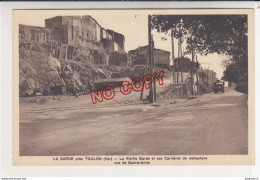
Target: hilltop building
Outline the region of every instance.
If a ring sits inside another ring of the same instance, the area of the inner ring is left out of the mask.
[[[32,41],[30,40],[41,42],[39,43],[52,42],[56,42],[65,46],[70,47],[68,46],[77,47],[84,42],[89,42],[97,44],[102,44],[105,49],[109,51],[115,51],[124,52],[124,47],[125,39],[124,35],[119,33],[112,30],[107,30],[102,27],[95,19],[90,16],[56,16],[56,17],[45,19],[45,27],[32,26],[20,25],[19,28],[19,37],[20,41],[27,42]]]
[[[72,46],[77,46],[80,42],[78,41],[87,41],[95,43],[102,43],[105,49],[110,50],[120,51],[124,51],[124,39],[125,41],[124,35],[118,33],[111,30],[105,30],[95,19],[90,16],[55,16],[57,17],[50,18],[45,20],[45,24],[46,28],[53,30],[53,39]]]
[[[19,39],[20,43],[22,41],[28,42],[32,40],[38,41],[38,42],[42,43],[46,42],[50,42],[52,34],[51,36],[52,31],[44,27],[35,26],[19,25]]]

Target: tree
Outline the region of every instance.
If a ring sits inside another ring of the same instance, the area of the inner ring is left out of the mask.
[[[186,50],[186,54],[191,54],[193,51],[202,55],[206,55],[210,53],[215,53],[229,55],[231,58],[230,64],[227,65],[226,68],[230,67],[228,71],[235,66],[237,70],[236,73],[238,74],[228,77],[229,73],[225,74],[224,79],[228,79],[234,82],[247,85],[248,77],[248,36],[247,15],[153,15],[152,18],[152,28],[157,30],[159,32],[163,32],[168,33],[169,29],[173,31],[173,35],[176,39],[182,37],[182,40],[186,39],[187,45]],[[177,29],[177,25],[181,19],[184,21],[182,33]],[[239,83],[237,79],[236,76],[240,77],[239,78]]]

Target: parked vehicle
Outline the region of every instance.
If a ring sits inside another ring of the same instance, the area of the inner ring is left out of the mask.
[[[224,81],[216,80],[218,81],[214,82],[214,86],[213,89],[214,93],[220,92],[224,93]]]

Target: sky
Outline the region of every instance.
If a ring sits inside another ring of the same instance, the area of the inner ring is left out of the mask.
[[[207,56],[202,56],[198,54],[197,55],[197,59],[199,63],[200,63],[202,68],[212,70],[217,73],[216,74],[216,75],[219,80],[223,76],[223,72],[225,69],[223,65],[222,66],[222,61],[223,61],[229,58],[228,56],[224,55],[220,55],[216,53],[212,54],[208,54]],[[171,37],[167,35],[164,34],[166,33],[159,33],[155,30],[152,31],[154,42],[155,48],[157,48],[169,51],[170,53],[172,50],[171,45],[172,47],[171,38]],[[178,56],[178,40],[176,39],[174,39],[174,53],[176,59]],[[185,41],[182,45],[182,52],[183,50],[185,51],[186,46]],[[185,57],[192,59],[191,53],[190,55],[185,55]],[[172,58],[172,54],[170,58],[171,60]],[[161,39],[163,38],[164,40]]]
[[[19,15],[19,24],[45,27],[45,23],[44,20],[50,18],[57,16],[68,15],[80,16],[85,15],[89,15],[96,19],[99,24],[104,28],[113,30],[122,34],[125,36],[125,50],[126,52],[148,44],[148,16],[143,13],[139,13],[139,11],[115,11],[117,10],[103,11],[103,12],[95,10],[69,11],[71,12],[65,11],[36,11],[27,11]],[[216,72],[219,79],[223,76],[223,72],[225,68],[220,63],[228,57],[222,55],[214,54],[210,54],[206,56],[202,56],[198,55],[198,60],[201,65],[201,67],[212,70]],[[171,39],[163,33],[158,33],[154,30],[152,32],[155,44],[155,48],[162,49],[171,52]],[[175,57],[178,53],[178,48],[177,41],[175,38],[175,45],[174,49],[175,53]],[[168,40],[161,40],[162,36],[163,37]],[[185,56],[191,59],[191,55]],[[183,47],[185,50],[185,43]]]

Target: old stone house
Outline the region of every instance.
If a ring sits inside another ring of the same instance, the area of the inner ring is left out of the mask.
[[[124,35],[113,31],[104,29],[95,19],[90,16],[55,16],[57,17],[50,18],[45,20],[45,24],[46,28],[50,29],[52,33],[52,38],[53,42],[51,45],[51,49],[50,53],[53,57],[60,58],[69,59],[73,59],[74,56],[79,46],[85,46],[88,42],[95,44],[99,46],[102,45],[107,51],[111,51],[124,52],[124,39],[125,41]],[[93,59],[93,55],[89,54],[85,56],[87,56],[91,59]]]
[[[124,49],[124,45],[125,39],[124,35],[123,35],[112,30],[107,29],[109,30],[107,30],[108,34],[110,34],[112,37],[112,39],[114,43],[114,50],[119,51],[123,51]]]
[[[45,26],[53,31],[55,35],[54,34],[54,39],[58,41],[60,41],[65,44],[68,44],[73,46],[77,46],[78,44],[79,39],[86,40],[86,41],[99,42],[101,41],[101,26],[99,25],[97,21],[90,16],[55,16],[57,17],[50,18],[45,20]]]
[[[155,64],[159,64],[170,65],[170,53],[171,52],[160,49],[153,48],[153,54],[154,62]],[[129,51],[129,54],[134,55],[139,58],[144,60],[145,58],[147,66],[149,63],[149,46],[147,45],[148,46],[143,46],[133,50]]]
[[[48,42],[50,41],[52,37],[51,36],[51,30],[48,29],[44,27],[35,26],[19,25],[19,41],[21,42],[25,42],[36,41],[41,43]]]
[[[91,40],[95,42],[100,42],[101,40],[101,27],[97,21],[90,16],[82,16],[82,22],[81,26],[82,26],[81,32],[81,36],[82,36],[88,40]]]
[[[95,19],[90,16],[55,16],[57,17],[50,18],[45,20],[45,24],[46,28],[53,30],[53,39],[57,41],[61,41],[63,44],[67,44],[71,46],[78,46],[80,40],[85,41],[89,41],[95,43],[102,43],[105,49],[110,50],[120,51],[124,51],[124,43],[125,39],[123,34],[118,33],[111,30],[105,30]]]
[[[52,30],[53,35],[53,39],[64,44],[72,45],[73,46],[77,46],[78,44],[79,37],[81,28],[81,17],[79,16],[55,16],[57,17],[50,18],[45,20],[45,27]]]

